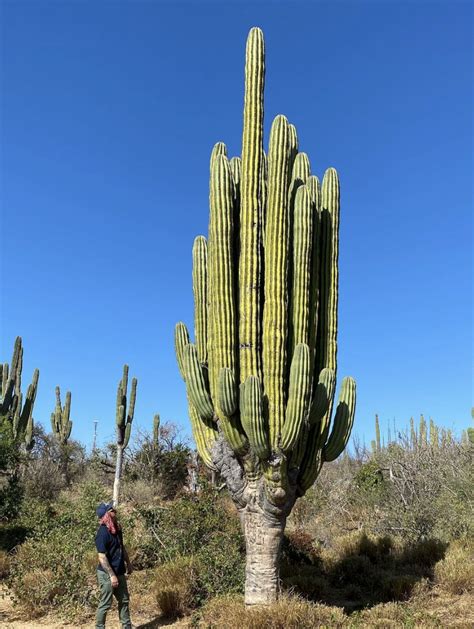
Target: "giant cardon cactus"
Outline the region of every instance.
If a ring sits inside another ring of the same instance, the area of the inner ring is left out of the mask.
[[[11,425],[14,437],[19,443],[23,442],[28,450],[34,446],[33,433],[33,409],[35,401],[39,377],[39,370],[35,369],[31,383],[28,387],[24,403],[21,388],[21,383],[23,360],[23,349],[21,337],[16,337],[11,363],[0,364],[0,420],[8,420]]]
[[[222,474],[240,515],[246,540],[247,557],[245,597],[247,605],[271,603],[278,596],[278,566],[281,541],[287,517],[297,499],[313,484],[324,462],[335,460],[347,445],[355,412],[355,381],[345,377],[331,429],[331,418],[336,378],[338,279],[339,181],[335,169],[327,169],[321,183],[311,172],[307,154],[299,151],[296,130],[283,115],[276,116],[271,129],[268,154],[263,151],[264,40],[261,30],[253,27],[247,40],[242,155],[229,160],[224,143],[215,144],[210,163],[210,215],[208,240],[198,235],[193,246],[193,274],[195,343],[191,343],[185,324],[176,325],[175,342],[178,364],[186,385],[192,429],[199,453],[208,467]]]
[[[123,461],[123,453],[129,442],[134,414],[136,399],[137,378],[132,378],[129,406],[127,411],[127,398],[128,378],[129,366],[124,364],[122,377],[118,385],[116,405],[116,433],[117,437],[116,448],[116,466],[113,493],[113,499],[114,505],[118,506],[120,488],[120,484]]]

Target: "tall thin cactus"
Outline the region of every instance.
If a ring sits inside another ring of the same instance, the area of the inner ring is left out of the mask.
[[[122,377],[118,385],[116,405],[116,466],[113,493],[113,502],[116,507],[119,501],[120,485],[123,461],[123,453],[129,442],[134,414],[136,399],[137,378],[132,378],[131,384],[130,399],[127,413],[127,398],[128,378],[129,366],[124,364]]]
[[[153,427],[152,440],[153,448],[155,451],[159,449],[160,427],[160,416],[159,414],[155,414],[153,421]]]
[[[51,425],[54,436],[59,444],[60,454],[59,464],[62,476],[65,482],[69,483],[68,471],[69,463],[69,455],[68,442],[72,429],[73,423],[70,418],[71,406],[71,392],[67,391],[64,407],[62,406],[61,399],[60,387],[56,386],[55,392],[56,396],[56,403],[55,408],[51,415]]]
[[[23,361],[23,349],[21,337],[16,337],[11,363],[0,364],[0,420],[6,421],[10,423],[14,437],[17,442],[24,443],[27,449],[31,449],[34,445],[33,432],[34,426],[33,411],[39,379],[39,369],[34,370],[32,381],[28,387],[24,402],[21,390],[21,384]]]
[[[223,476],[241,516],[247,547],[246,602],[252,604],[269,603],[277,597],[279,548],[286,520],[296,500],[313,484],[324,462],[336,459],[343,451],[350,436],[355,410],[355,381],[351,378],[344,378],[334,419],[331,423],[336,378],[339,226],[339,178],[334,168],[327,169],[321,182],[311,173],[308,155],[299,151],[296,130],[282,114],[273,120],[267,156],[263,149],[263,97],[265,62],[263,33],[253,27],[247,41],[242,156],[228,159],[226,146],[220,142],[212,150],[210,166],[210,212],[208,240],[199,235],[193,245],[194,344],[184,323],[177,323],[175,334],[177,361],[186,386],[191,421],[198,452],[207,466]]]
[[[71,434],[73,422],[70,418],[71,402],[71,392],[67,391],[64,407],[62,406],[61,399],[60,387],[56,386],[55,392],[56,396],[56,403],[55,408],[51,415],[51,425],[53,433],[56,438],[62,445],[66,445]]]
[[[376,447],[376,452],[380,452],[381,448],[381,440],[380,429],[379,418],[377,414],[375,416],[375,431],[376,437],[375,441]]]

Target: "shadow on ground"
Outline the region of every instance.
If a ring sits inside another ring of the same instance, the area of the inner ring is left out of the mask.
[[[329,555],[321,555],[315,550],[310,536],[302,532],[293,532],[285,539],[281,575],[284,588],[299,594],[308,600],[342,608],[346,614],[382,603],[407,600],[418,582],[432,578],[435,564],[444,557],[447,546],[437,540],[429,540],[408,544],[401,548],[395,546],[389,537],[384,537],[374,540],[362,535],[334,558]]]

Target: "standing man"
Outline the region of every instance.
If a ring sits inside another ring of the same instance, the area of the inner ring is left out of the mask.
[[[126,550],[123,544],[122,530],[117,520],[113,502],[109,503],[102,503],[97,507],[96,512],[100,525],[96,535],[95,542],[98,553],[99,563],[97,570],[97,575],[100,591],[100,599],[96,615],[96,629],[105,629],[106,615],[112,604],[112,596],[116,597],[118,604],[119,618],[123,629],[132,629],[129,610],[129,595],[125,573],[132,573],[132,567]]]

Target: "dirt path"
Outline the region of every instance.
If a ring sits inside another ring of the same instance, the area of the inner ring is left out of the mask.
[[[0,586],[0,627],[6,629],[58,629],[62,628],[67,629],[91,629],[95,626],[93,621],[83,624],[70,624],[59,620],[50,616],[46,616],[33,620],[25,620],[20,609],[14,606],[11,598],[5,588]],[[167,627],[175,629],[184,629],[189,626],[186,620],[172,621],[163,620],[158,617],[153,618],[153,614],[146,615],[143,612],[132,615],[133,625],[135,629],[154,629],[162,627]],[[120,624],[116,618],[117,614],[116,608],[112,608],[110,615],[110,622],[107,623],[107,629],[120,629]]]

